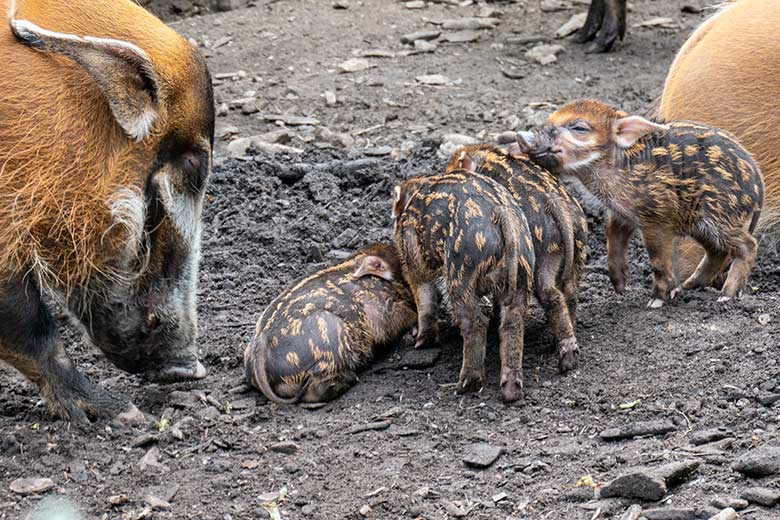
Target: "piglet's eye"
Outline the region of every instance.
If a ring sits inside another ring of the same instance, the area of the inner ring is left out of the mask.
[[[583,124],[579,123],[570,127],[570,130],[574,132],[581,133],[586,133],[590,131],[590,128]]]

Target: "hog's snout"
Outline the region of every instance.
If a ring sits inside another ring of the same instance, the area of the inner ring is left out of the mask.
[[[146,376],[150,381],[160,383],[170,383],[182,381],[197,380],[205,378],[207,374],[207,370],[199,360],[195,360],[192,364],[174,364],[146,371]]]

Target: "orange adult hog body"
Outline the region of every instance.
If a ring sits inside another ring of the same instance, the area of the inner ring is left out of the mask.
[[[45,291],[59,298],[95,345],[120,368],[159,380],[199,378],[206,374],[196,355],[195,289],[200,245],[200,216],[211,159],[214,119],[212,90],[208,70],[196,47],[130,0],[24,0],[16,2],[0,0],[0,11],[9,15],[0,26],[0,169],[0,359],[7,361],[38,385],[50,409],[69,419],[85,419],[87,415],[110,415],[129,409],[129,403],[92,385],[71,364],[56,332],[56,325],[41,296]]]
[[[670,69],[656,116],[664,120],[694,120],[724,129],[734,134],[756,159],[763,172],[766,194],[758,231],[764,233],[776,233],[780,219],[780,83],[777,79],[780,75],[780,40],[777,36],[777,29],[780,25],[780,4],[774,0],[740,0],[726,5],[721,10],[702,24],[685,43],[678,53]],[[691,241],[685,241],[682,246],[678,270],[682,278],[687,275],[697,266],[703,251]]]

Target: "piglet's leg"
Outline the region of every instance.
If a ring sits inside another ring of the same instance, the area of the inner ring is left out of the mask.
[[[126,400],[112,395],[87,380],[73,365],[61,343],[54,320],[42,301],[38,289],[29,277],[0,284],[0,359],[10,364],[38,386],[47,405],[52,412],[67,420],[86,423],[89,417],[115,417],[139,420],[142,416],[135,407]]]
[[[577,41],[583,43],[594,40],[586,52],[608,52],[618,38],[623,39],[626,31],[626,7],[627,0],[592,0],[585,24],[578,34]]]
[[[499,331],[500,341],[501,375],[500,383],[502,399],[506,402],[513,402],[523,399],[523,368],[524,332],[524,323],[527,307],[527,293],[521,289],[510,304],[502,307]]]
[[[732,253],[733,259],[724,285],[721,291],[721,295],[718,300],[720,302],[728,301],[736,297],[740,296],[743,290],[746,285],[749,274],[753,266],[757,252],[757,243],[754,237],[744,230],[741,229],[725,239],[734,244]]]
[[[487,333],[489,317],[484,314],[478,304],[479,299],[474,296],[463,300],[453,300],[453,313],[460,329],[463,340],[463,361],[457,388],[457,393],[464,393],[476,391],[482,388],[484,382]]]
[[[628,270],[626,255],[629,242],[632,235],[635,229],[634,225],[623,220],[611,213],[608,220],[606,232],[607,236],[607,243],[609,276],[615,290],[619,294],[625,293],[625,288]]]
[[[715,278],[719,276],[728,257],[725,253],[708,247],[705,255],[694,272],[678,287],[673,290],[670,294],[671,299],[675,297],[683,290],[688,290],[697,288],[710,286]]]
[[[418,314],[417,338],[416,339],[415,348],[423,348],[432,347],[437,341],[437,329],[436,314],[438,306],[438,299],[436,289],[433,283],[426,283],[418,286],[413,291]]]
[[[647,306],[651,308],[661,308],[669,298],[670,292],[674,285],[673,266],[673,261],[674,234],[664,229],[643,229],[643,235],[644,241],[649,255],[654,278],[654,282],[653,295]]]
[[[573,321],[564,295],[559,289],[556,283],[557,266],[542,265],[537,267],[535,284],[537,297],[541,305],[545,310],[548,326],[555,337],[559,351],[558,367],[561,373],[576,369],[578,362],[579,349],[574,333]]]

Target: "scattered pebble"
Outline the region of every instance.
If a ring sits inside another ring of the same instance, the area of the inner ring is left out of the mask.
[[[269,446],[269,450],[274,452],[288,454],[293,454],[299,451],[300,447],[297,443],[290,441],[282,441]]]
[[[442,37],[442,41],[450,43],[470,43],[478,41],[481,37],[481,32],[477,30],[464,30],[460,31],[449,33]]]
[[[352,73],[367,70],[376,66],[372,64],[367,60],[363,58],[352,58],[343,62],[338,65],[339,71],[342,73]]]
[[[740,497],[748,502],[757,504],[768,507],[771,507],[780,502],[780,490],[757,487],[746,488],[741,494]]]
[[[620,520],[637,520],[641,516],[642,512],[642,507],[637,504],[633,504],[627,509],[621,517]]]
[[[693,460],[667,464],[656,467],[638,467],[630,470],[613,480],[600,490],[601,497],[607,498],[614,497],[621,497],[653,501],[660,500],[667,492],[667,487],[684,479],[699,467],[702,462]]]
[[[401,42],[405,44],[411,44],[418,40],[424,40],[428,41],[437,39],[442,35],[441,31],[435,30],[430,31],[420,31],[406,34],[401,37]]]
[[[738,457],[731,467],[736,471],[750,477],[760,477],[774,475],[780,472],[780,447],[763,446],[751,450]]]
[[[584,26],[587,16],[587,12],[583,12],[574,15],[556,31],[555,36],[558,38],[563,38],[570,35],[574,33]]]
[[[15,493],[23,496],[40,494],[50,490],[55,486],[53,480],[46,478],[20,478],[15,480],[10,484],[9,489]]]
[[[462,460],[466,465],[480,469],[490,467],[499,457],[503,451],[503,448],[483,443],[475,443],[466,447]]]
[[[729,429],[725,427],[718,427],[695,431],[689,434],[689,441],[692,445],[696,446],[724,439],[733,435],[733,432]]]
[[[450,82],[449,78],[443,75],[439,74],[431,74],[429,75],[422,75],[415,78],[418,83],[425,85],[437,86],[448,85]]]
[[[144,500],[152,509],[158,511],[166,511],[171,509],[171,504],[164,500],[153,495],[148,495]]]
[[[417,369],[422,369],[432,367],[440,357],[441,349],[435,348],[427,348],[425,349],[411,349],[407,350],[403,353],[402,357],[397,366],[400,368]]]
[[[462,31],[469,30],[494,29],[500,22],[500,20],[496,18],[489,18],[467,17],[466,18],[454,19],[443,21],[442,26],[444,30]]]
[[[724,509],[714,516],[710,517],[710,520],[737,520],[737,515],[736,511],[732,508]]]
[[[710,503],[715,507],[721,509],[726,509],[730,508],[736,510],[742,510],[748,507],[748,501],[743,499],[737,498],[716,498]]]
[[[565,50],[562,45],[552,44],[539,44],[525,52],[525,57],[542,65],[548,65],[557,61],[557,55]]]
[[[719,512],[710,509],[688,508],[655,508],[653,509],[647,509],[643,510],[641,518],[648,520],[707,520]]]
[[[655,421],[647,421],[631,423],[619,427],[607,429],[598,434],[601,439],[610,441],[630,438],[647,435],[661,435],[677,430],[672,422],[667,420],[657,420]]]

